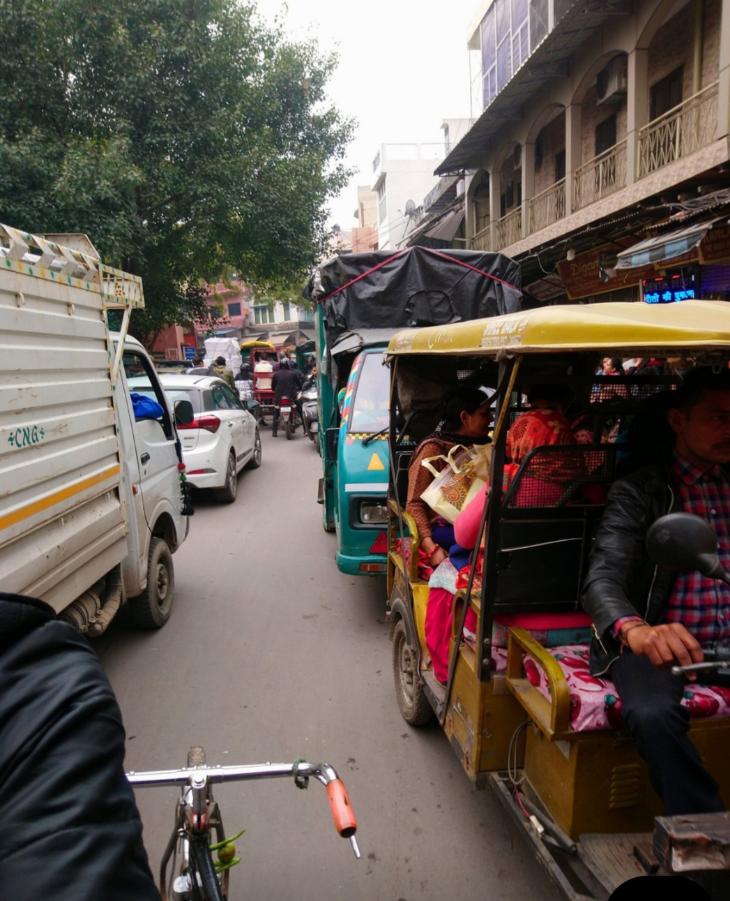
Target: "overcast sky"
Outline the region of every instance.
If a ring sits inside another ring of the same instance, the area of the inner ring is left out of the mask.
[[[440,125],[443,119],[469,116],[468,60],[466,46],[469,27],[479,11],[479,0],[285,0],[255,0],[265,17],[283,16],[289,32],[296,37],[315,36],[326,47],[338,49],[340,65],[330,84],[331,99],[343,112],[357,119],[357,132],[348,155],[348,164],[359,170],[346,190],[332,202],[330,222],[349,230],[355,223],[352,215],[357,206],[356,185],[372,183],[372,161],[381,142],[441,141]]]

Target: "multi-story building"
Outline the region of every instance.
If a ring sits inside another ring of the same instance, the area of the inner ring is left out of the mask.
[[[388,143],[381,146],[373,161],[373,174],[375,179],[372,190],[377,195],[378,207],[377,223],[378,233],[378,248],[383,249],[398,247],[413,224],[419,203],[438,181],[434,176],[434,165],[443,158],[444,150],[442,143],[406,143],[400,144]]]
[[[463,227],[465,215],[464,203],[465,181],[464,176],[456,175],[439,179],[422,200],[414,213],[409,218],[406,231],[399,246],[423,245],[437,247],[464,246],[464,231]],[[448,119],[443,121],[441,127],[444,138],[442,152],[444,158],[452,148],[469,131],[474,121],[470,119]]]
[[[354,214],[358,224],[352,231],[352,252],[359,252],[372,251],[378,249],[378,195],[367,186],[357,186],[357,197],[358,207]]]
[[[727,228],[730,160],[730,0],[483,0],[467,44],[473,65],[472,102],[475,123],[435,170],[442,176],[466,175],[466,244],[475,248],[501,251],[522,261],[524,283],[537,300],[616,298],[670,299],[675,288],[685,296],[730,296],[730,233]],[[641,241],[651,242],[642,248],[629,249]]]
[[[310,306],[286,301],[276,301],[272,303],[253,303],[253,323],[246,333],[251,337],[259,337],[272,343],[279,350],[288,350],[314,340],[314,312]]]

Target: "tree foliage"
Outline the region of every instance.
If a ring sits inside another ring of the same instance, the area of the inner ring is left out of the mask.
[[[325,100],[326,84],[337,60],[313,42],[291,42],[278,26],[264,25],[250,3],[229,0],[0,0],[0,82],[3,88],[0,117],[0,221],[34,232],[83,231],[90,235],[105,261],[143,276],[147,303],[145,327],[151,331],[171,322],[187,323],[205,311],[201,280],[214,280],[223,269],[235,269],[249,282],[270,292],[301,277],[323,247],[326,200],[342,187],[348,175],[341,162],[353,125]]]

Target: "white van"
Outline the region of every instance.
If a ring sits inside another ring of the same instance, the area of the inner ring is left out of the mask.
[[[92,637],[102,633],[122,603],[128,600],[134,621],[144,628],[160,628],[169,617],[174,595],[173,554],[186,538],[189,526],[189,499],[174,418],[148,353],[127,331],[132,310],[144,306],[141,279],[103,265],[86,236],[54,236],[55,241],[0,225],[0,591],[28,595],[44,601]],[[159,406],[142,404],[129,388],[130,378],[147,380]],[[108,312],[120,311],[119,332],[109,330]],[[193,415],[183,404],[178,413],[185,422]]]

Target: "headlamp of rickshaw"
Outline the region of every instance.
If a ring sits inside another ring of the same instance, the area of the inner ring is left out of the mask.
[[[388,521],[388,510],[386,504],[381,500],[362,500],[360,506],[360,520],[363,524],[372,525],[385,525]]]

